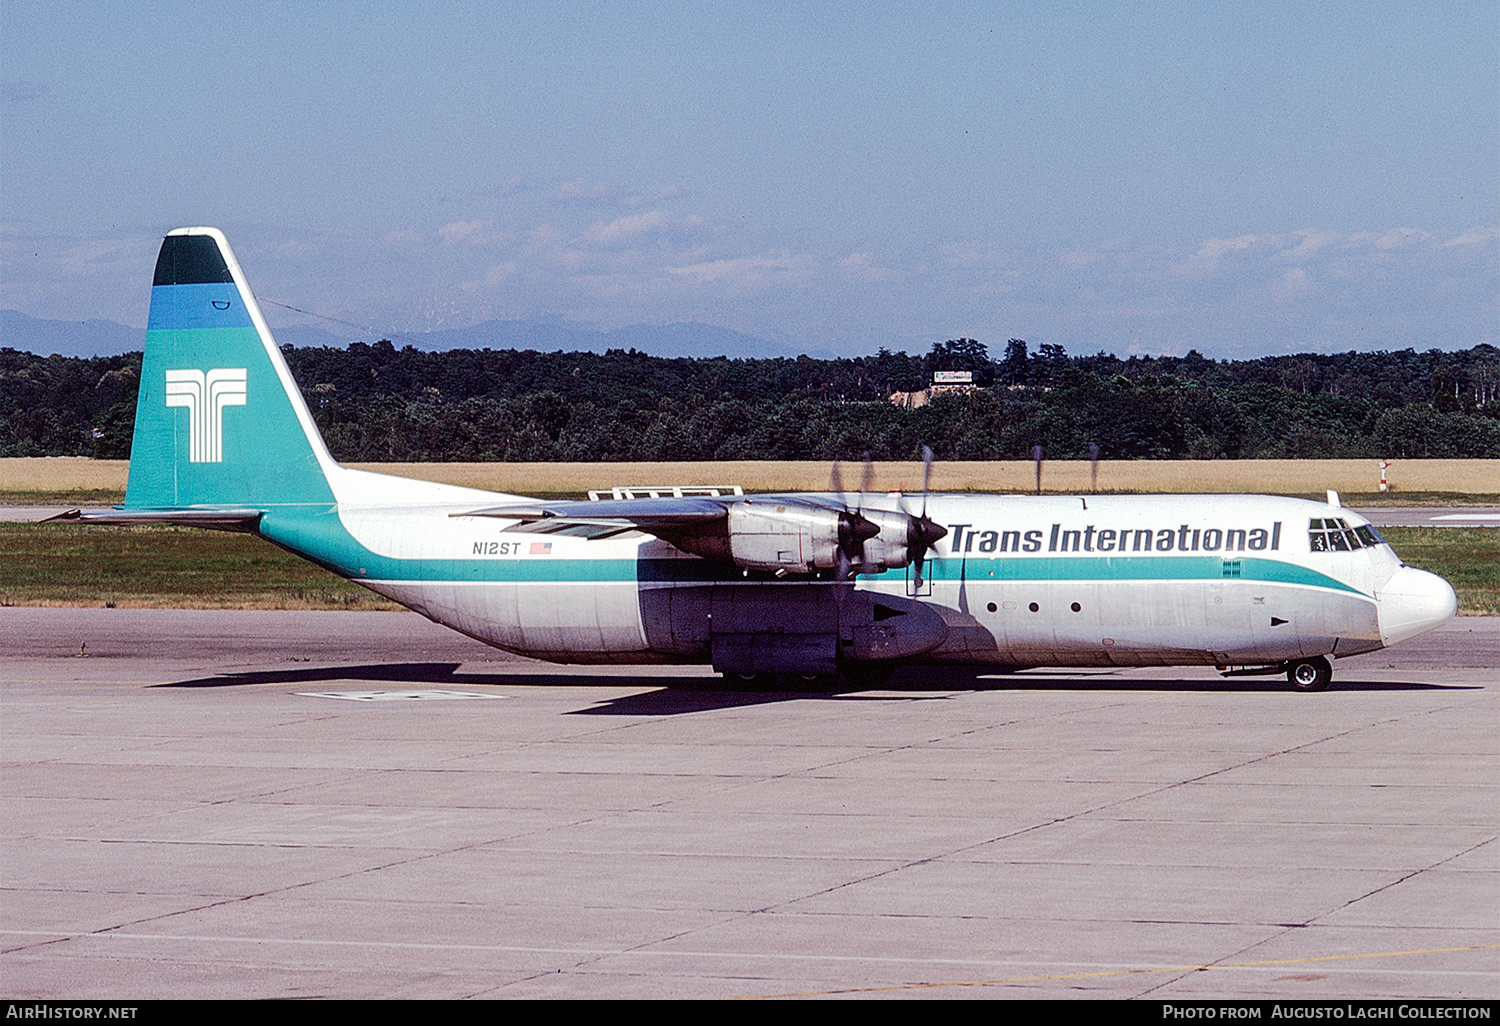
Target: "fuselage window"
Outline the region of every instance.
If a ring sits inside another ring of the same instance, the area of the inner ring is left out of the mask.
[[[1346,521],[1340,518],[1312,518],[1309,523],[1309,538],[1310,550],[1314,552],[1339,551],[1351,551],[1380,544],[1384,542],[1373,529],[1367,525],[1351,528]]]

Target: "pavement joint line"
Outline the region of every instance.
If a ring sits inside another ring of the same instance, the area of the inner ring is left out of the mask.
[[[126,933],[114,928],[80,933],[40,930],[0,930],[0,936],[52,938],[52,942],[95,939],[205,943],[276,944],[306,947],[337,947],[424,951],[482,951],[564,955],[584,959],[625,956],[643,957],[732,958],[803,962],[884,963],[911,965],[969,965],[1042,966],[1079,963],[1020,962],[974,959],[917,958],[896,956],[782,953],[667,949],[645,945],[620,948],[603,948],[389,941],[333,940],[305,938],[182,934]],[[1457,953],[1500,949],[1500,943],[1235,962],[1158,966],[1120,966],[1090,971],[1007,978],[896,985],[781,994],[758,995],[767,998],[809,996],[943,987],[982,986],[1164,973],[1187,973],[1234,969],[1267,969],[1284,966]],[[1425,975],[1490,975],[1481,970],[1414,970]],[[226,903],[212,903],[195,911]]]
[[[1263,754],[1234,766],[1224,767],[1184,780],[1166,783],[1138,794],[1024,826],[1000,835],[920,859],[911,860],[867,876],[845,881],[817,891],[787,899],[774,906],[755,911],[765,912],[777,907],[788,907],[807,900],[919,866],[951,858],[964,852],[1097,813],[1121,804],[1147,797],[1202,780],[1220,773],[1258,762],[1306,746],[1298,745],[1279,753]],[[1347,731],[1306,744],[1320,743],[1353,731],[1356,727]]]
[[[920,866],[952,858],[962,853],[1038,830],[1051,827],[1184,786],[1204,781],[1212,777],[1353,734],[1371,727],[1400,722],[1403,716],[1384,719],[1340,731],[1275,752],[1263,753],[1230,766],[1224,766],[1183,780],[1161,784],[1138,794],[1106,802],[1094,808],[1080,810],[1027,825],[992,838],[966,845],[953,850],[906,862],[869,875],[835,884],[820,890],[787,899],[759,912],[790,907],[812,898],[822,897],[838,891]],[[1417,870],[1401,879],[1408,878],[1421,870]]]
[[[1368,898],[1387,890],[1430,870],[1435,869],[1461,856],[1478,849],[1494,840],[1492,836],[1461,851],[1452,853],[1426,867],[1413,869],[1393,880],[1364,894],[1350,899],[1339,906],[1328,910],[1301,923],[1288,923],[1283,930],[1274,936],[1246,946],[1241,951],[1227,957],[1242,955],[1288,935],[1299,929],[1311,927],[1326,917],[1345,910]],[[1178,981],[1164,981],[1157,986],[1149,987],[1136,997],[1143,997]],[[1185,974],[1177,979],[1187,978]]]
[[[1003,979],[904,984],[748,996],[732,1000],[756,1000],[829,996],[843,994],[869,993],[963,987],[1000,986],[1077,979],[1089,979],[1171,972],[1187,974],[1227,969],[1254,969],[1281,966],[1386,957],[1397,957],[1495,949],[1500,948],[1500,943],[1459,947],[1307,957],[1250,962],[1121,969],[1115,970]]]
[[[1481,848],[1494,841],[1495,837],[1489,837],[1461,851],[1455,852],[1427,866],[1411,870],[1398,878],[1361,896],[1352,899],[1340,906],[1310,920],[1309,924],[1336,912],[1340,912],[1366,899],[1398,885],[1419,875],[1436,869],[1462,856]]]

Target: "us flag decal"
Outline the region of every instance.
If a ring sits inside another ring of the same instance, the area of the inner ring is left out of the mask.
[[[530,548],[530,555],[543,555],[550,554],[552,547],[552,542],[532,542]]]

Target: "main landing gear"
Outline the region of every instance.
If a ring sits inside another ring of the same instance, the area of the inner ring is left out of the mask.
[[[889,682],[896,664],[888,662],[851,663],[840,664],[838,674],[756,673],[724,673],[724,678],[765,690],[821,690],[843,688],[853,688],[863,690],[880,688]]]

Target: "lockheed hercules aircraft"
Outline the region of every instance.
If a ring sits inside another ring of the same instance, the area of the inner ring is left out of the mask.
[[[1406,566],[1363,518],[1338,504],[1268,496],[1036,496],[926,495],[844,493],[684,496],[552,502],[342,468],[330,455],[222,232],[195,226],[168,233],[156,264],[125,503],[113,511],[62,516],[99,523],[170,523],[253,533],[466,635],[520,655],[571,663],[708,663],[722,673],[752,678],[785,674],[879,683],[901,664],[964,664],[993,667],[1214,665],[1226,673],[1285,673],[1297,690],[1320,691],[1331,681],[1330,659],[1384,648],[1443,624],[1457,612],[1454,590],[1438,576]]]

